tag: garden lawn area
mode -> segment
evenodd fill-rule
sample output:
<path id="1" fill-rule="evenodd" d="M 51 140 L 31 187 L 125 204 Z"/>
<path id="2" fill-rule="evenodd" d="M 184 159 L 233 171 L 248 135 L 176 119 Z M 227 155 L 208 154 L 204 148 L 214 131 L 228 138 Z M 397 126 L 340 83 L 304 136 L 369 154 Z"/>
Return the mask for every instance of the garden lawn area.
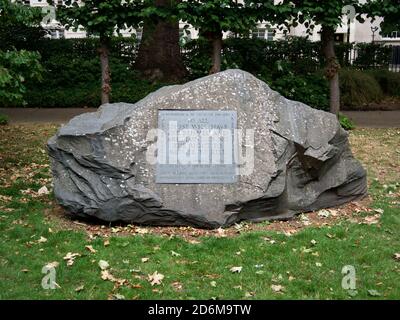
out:
<path id="1" fill-rule="evenodd" d="M 45 143 L 58 127 L 52 125 L 14 125 L 0 127 L 0 299 L 395 299 L 400 299 L 400 129 L 360 129 L 350 133 L 354 153 L 363 163 L 369 172 L 370 199 L 338 210 L 327 210 L 309 215 L 301 215 L 292 222 L 281 222 L 254 224 L 241 223 L 226 230 L 204 231 L 191 228 L 156 228 L 126 225 L 100 225 L 68 219 L 55 203 L 51 190 L 51 177 Z M 356 291 L 347 291 L 342 288 L 342 267 L 352 264 L 356 271 Z M 42 289 L 42 268 L 50 263 L 55 267 L 57 288 L 53 290 Z M 41 193 L 37 193 L 45 185 L 51 194 Z M 107 261 L 108 268 L 103 261 L 103 271 L 98 264 L 100 260 Z"/>

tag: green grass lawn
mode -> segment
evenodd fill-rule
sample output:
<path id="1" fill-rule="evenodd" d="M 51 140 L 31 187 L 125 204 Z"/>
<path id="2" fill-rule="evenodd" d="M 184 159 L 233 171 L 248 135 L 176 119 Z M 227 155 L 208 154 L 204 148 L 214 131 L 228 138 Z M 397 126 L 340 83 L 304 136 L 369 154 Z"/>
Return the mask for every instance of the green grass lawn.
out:
<path id="1" fill-rule="evenodd" d="M 0 126 L 0 299 L 7 299 L 264 299 L 400 299 L 400 262 L 394 254 L 400 253 L 400 167 L 400 129 L 380 129 L 358 130 L 351 133 L 351 141 L 356 155 L 368 168 L 372 202 L 366 206 L 354 206 L 354 211 L 342 216 L 340 208 L 337 219 L 316 224 L 312 221 L 292 234 L 275 231 L 292 223 L 264 223 L 256 226 L 244 224 L 225 230 L 203 232 L 190 228 L 155 228 L 128 226 L 98 226 L 70 220 L 60 213 L 51 194 L 38 195 L 37 191 L 45 185 L 51 192 L 51 178 L 44 142 L 57 130 L 54 125 Z M 43 266 L 57 261 L 55 280 L 59 287 L 53 290 L 42 289 Z M 356 291 L 347 291 L 342 288 L 342 268 L 348 265 L 354 266 L 356 273 Z M 78 253 L 70 266 L 64 257 L 69 253 Z M 156 272 L 161 275 L 158 284 L 151 285 L 151 276 Z M 108 261 L 109 267 L 102 271 L 98 265 L 100 260 Z M 307 215 L 297 219 L 297 225 L 307 221 Z M 233 267 L 240 267 L 241 272 L 231 272 Z"/>

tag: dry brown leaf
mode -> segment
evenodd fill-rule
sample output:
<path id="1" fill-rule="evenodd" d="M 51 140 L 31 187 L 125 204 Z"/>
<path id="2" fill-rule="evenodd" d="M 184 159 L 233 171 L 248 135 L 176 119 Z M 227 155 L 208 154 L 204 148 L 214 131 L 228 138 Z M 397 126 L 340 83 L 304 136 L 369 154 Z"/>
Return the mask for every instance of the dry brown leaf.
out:
<path id="1" fill-rule="evenodd" d="M 37 193 L 38 193 L 39 196 L 44 195 L 48 195 L 50 193 L 46 186 L 44 186 L 40 188 Z"/>
<path id="2" fill-rule="evenodd" d="M 174 282 L 170 285 L 174 288 L 174 290 L 178 292 L 182 291 L 183 287 L 182 283 L 178 282 Z"/>
<path id="3" fill-rule="evenodd" d="M 164 280 L 164 275 L 156 271 L 152 274 L 149 274 L 148 277 L 148 281 L 150 282 L 151 286 L 157 285 L 161 285 L 163 278 Z"/>
<path id="4" fill-rule="evenodd" d="M 64 261 L 65 259 L 67 263 L 67 266 L 71 266 L 73 265 L 76 258 L 77 257 L 82 256 L 78 253 L 74 253 L 68 252 L 66 256 L 63 257 Z"/>
<path id="5" fill-rule="evenodd" d="M 284 290 L 285 289 L 284 286 L 280 285 L 277 285 L 273 284 L 272 286 L 271 284 L 271 289 L 276 293 L 282 293 Z"/>
<path id="6" fill-rule="evenodd" d="M 48 269 L 52 268 L 55 268 L 59 266 L 59 262 L 55 261 L 54 262 L 50 262 L 45 265 L 45 267 L 50 268 Z"/>
<path id="7" fill-rule="evenodd" d="M 237 267 L 234 267 L 230 268 L 230 271 L 233 273 L 241 273 L 243 267 L 241 266 Z"/>
<path id="8" fill-rule="evenodd" d="M 79 287 L 75 288 L 75 292 L 79 292 L 84 290 L 84 285 L 80 285 L 82 286 L 77 286 Z"/>
<path id="9" fill-rule="evenodd" d="M 47 242 L 47 238 L 46 238 L 42 236 L 41 235 L 40 239 L 37 240 L 37 243 L 43 243 Z"/>
<path id="10" fill-rule="evenodd" d="M 94 249 L 92 245 L 86 245 L 85 248 L 86 249 L 92 253 L 96 253 L 98 251 Z"/>
<path id="11" fill-rule="evenodd" d="M 135 230 L 136 233 L 141 234 L 148 234 L 149 232 L 150 231 L 146 228 L 143 228 L 137 227 Z"/>
<path id="12" fill-rule="evenodd" d="M 101 270 L 105 270 L 109 268 L 109 264 L 108 262 L 104 260 L 100 260 L 98 263 L 99 266 Z"/>
<path id="13" fill-rule="evenodd" d="M 380 215 L 376 215 L 372 216 L 368 216 L 364 218 L 364 223 L 370 225 L 377 224 L 379 223 Z"/>

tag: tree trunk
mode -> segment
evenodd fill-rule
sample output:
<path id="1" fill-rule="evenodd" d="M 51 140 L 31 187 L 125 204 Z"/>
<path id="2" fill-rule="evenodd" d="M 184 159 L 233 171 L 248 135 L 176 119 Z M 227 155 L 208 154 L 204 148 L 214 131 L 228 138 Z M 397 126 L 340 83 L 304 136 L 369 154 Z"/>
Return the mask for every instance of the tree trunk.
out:
<path id="1" fill-rule="evenodd" d="M 110 38 L 105 36 L 100 36 L 100 46 L 98 50 L 100 56 L 101 68 L 101 104 L 105 104 L 110 102 L 111 82 L 111 78 L 109 62 L 109 54 L 110 42 Z"/>
<path id="2" fill-rule="evenodd" d="M 175 82 L 183 79 L 188 74 L 183 62 L 180 51 L 179 40 L 179 20 L 172 21 L 168 20 L 159 20 L 155 22 L 149 20 L 144 22 L 142 37 L 135 65 L 135 69 L 137 70 L 146 78 L 153 81 L 171 81 Z M 170 1 L 172 0 L 154 0 L 155 6 L 162 7 L 170 7 L 179 2 L 180 0 Z"/>
<path id="3" fill-rule="evenodd" d="M 220 33 L 214 33 L 209 36 L 209 41 L 211 41 L 212 45 L 212 67 L 209 72 L 209 74 L 212 74 L 217 73 L 221 71 L 221 62 L 222 42 L 223 44 L 222 37 L 222 32 L 218 32 Z"/>
<path id="4" fill-rule="evenodd" d="M 321 36 L 322 48 L 326 61 L 326 66 L 325 75 L 329 81 L 330 87 L 330 112 L 339 115 L 340 107 L 340 94 L 339 75 L 340 65 L 335 54 L 334 29 L 330 27 L 324 27 L 323 25 Z"/>

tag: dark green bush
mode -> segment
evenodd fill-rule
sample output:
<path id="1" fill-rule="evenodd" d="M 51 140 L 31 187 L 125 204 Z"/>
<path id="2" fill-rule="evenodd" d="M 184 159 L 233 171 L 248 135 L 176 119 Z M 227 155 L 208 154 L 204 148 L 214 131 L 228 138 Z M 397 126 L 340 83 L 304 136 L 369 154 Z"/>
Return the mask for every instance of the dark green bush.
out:
<path id="1" fill-rule="evenodd" d="M 359 43 L 354 47 L 357 52 L 357 56 L 353 63 L 354 66 L 364 70 L 369 69 L 377 68 L 378 69 L 387 68 L 391 61 L 392 47 L 388 46 L 384 46 L 379 44 L 373 43 Z"/>
<path id="2" fill-rule="evenodd" d="M 399 97 L 400 95 L 400 73 L 397 73 L 386 70 L 369 70 L 368 73 L 369 74 L 378 82 L 382 90 L 385 95 L 395 97 Z"/>
<path id="3" fill-rule="evenodd" d="M 341 104 L 345 107 L 349 108 L 362 109 L 362 107 L 370 103 L 382 101 L 383 97 L 383 93 L 381 88 L 378 82 L 370 75 L 366 72 L 361 71 L 354 69 L 342 69 L 340 73 L 340 84 L 342 99 Z"/>
<path id="4" fill-rule="evenodd" d="M 62 107 L 66 108 L 73 107 L 97 107 L 101 104 L 100 97 L 100 84 L 90 83 L 89 84 L 76 86 L 62 87 L 53 89 L 44 87 L 40 89 L 30 90 L 26 93 L 27 100 L 28 102 L 27 107 L 32 107 L 53 108 Z M 134 103 L 140 100 L 150 93 L 156 90 L 162 86 L 162 84 L 152 84 L 146 81 L 139 79 L 133 80 L 128 78 L 127 81 L 114 83 L 112 85 L 111 102 L 121 102 Z"/>
<path id="5" fill-rule="evenodd" d="M 320 50 L 320 43 L 313 43 L 303 38 L 290 38 L 284 41 L 272 41 L 244 38 L 229 38 L 224 41 L 222 63 L 222 69 L 239 68 L 247 71 L 268 83 L 271 87 L 290 99 L 300 101 L 316 108 L 327 110 L 329 106 L 329 88 L 322 71 L 324 63 Z M 85 39 L 61 39 L 57 40 L 41 39 L 34 44 L 27 42 L 25 46 L 33 45 L 42 55 L 41 63 L 45 69 L 42 82 L 26 81 L 27 90 L 26 94 L 27 106 L 36 107 L 97 107 L 100 103 L 100 65 L 97 49 L 99 43 L 97 38 L 87 38 Z M 112 40 L 110 59 L 112 86 L 111 101 L 136 102 L 160 86 L 141 80 L 132 68 L 137 55 L 138 44 L 133 38 L 116 38 Z M 399 95 L 399 75 L 387 72 L 378 72 L 367 75 L 357 72 L 342 70 L 342 82 L 343 104 L 351 107 L 364 105 L 381 99 L 382 93 L 376 81 L 381 85 L 385 94 Z M 194 79 L 207 75 L 211 65 L 210 54 L 211 48 L 209 42 L 201 38 L 187 43 L 182 48 L 184 61 L 190 72 L 190 78 Z M 377 58 L 384 56 L 388 49 L 380 46 L 364 45 L 361 49 L 357 63 L 364 68 L 370 59 L 375 68 Z M 338 57 L 342 65 L 348 64 L 349 54 L 352 44 L 337 45 Z M 373 59 L 368 57 L 373 55 Z"/>
<path id="6" fill-rule="evenodd" d="M 271 88 L 277 91 L 284 96 L 289 99 L 301 102 L 318 109 L 327 110 L 329 109 L 328 85 L 325 79 L 317 74 L 303 76 L 291 74 L 287 74 L 280 77 L 275 80 L 263 79 L 265 81 L 271 86 Z"/>
<path id="7" fill-rule="evenodd" d="M 4 115 L 5 114 L 0 114 L 0 125 L 7 125 L 9 120 L 8 121 L 8 116 Z"/>

